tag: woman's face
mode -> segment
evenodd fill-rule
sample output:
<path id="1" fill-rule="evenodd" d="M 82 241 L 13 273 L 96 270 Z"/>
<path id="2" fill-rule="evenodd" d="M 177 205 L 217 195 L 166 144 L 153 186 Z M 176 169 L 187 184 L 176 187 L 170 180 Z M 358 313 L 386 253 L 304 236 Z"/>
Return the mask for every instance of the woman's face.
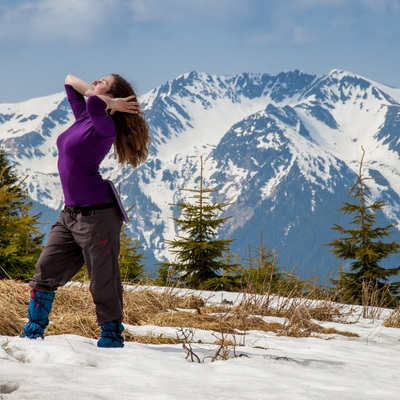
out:
<path id="1" fill-rule="evenodd" d="M 85 96 L 89 97 L 93 95 L 103 95 L 111 97 L 110 93 L 106 93 L 110 90 L 110 88 L 114 81 L 114 77 L 111 75 L 109 75 L 101 79 L 93 81 L 92 84 L 89 89 L 85 92 Z"/>

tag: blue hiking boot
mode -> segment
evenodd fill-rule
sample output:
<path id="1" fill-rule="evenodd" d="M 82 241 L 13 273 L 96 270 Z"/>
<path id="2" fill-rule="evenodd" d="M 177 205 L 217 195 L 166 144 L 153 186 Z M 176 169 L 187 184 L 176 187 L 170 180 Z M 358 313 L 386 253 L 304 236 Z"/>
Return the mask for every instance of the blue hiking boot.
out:
<path id="1" fill-rule="evenodd" d="M 98 347 L 107 348 L 111 348 L 124 347 L 124 340 L 121 334 L 124 329 L 123 324 L 117 321 L 109 321 L 111 322 L 106 322 L 99 325 L 102 329 L 99 340 L 98 339 L 97 345 Z"/>
<path id="2" fill-rule="evenodd" d="M 32 288 L 30 301 L 28 307 L 28 323 L 24 327 L 24 332 L 20 336 L 24 338 L 34 339 L 39 338 L 44 339 L 44 332 L 49 322 L 48 316 L 51 311 L 53 302 L 55 296 L 55 292 L 49 292 L 37 291 Z"/>

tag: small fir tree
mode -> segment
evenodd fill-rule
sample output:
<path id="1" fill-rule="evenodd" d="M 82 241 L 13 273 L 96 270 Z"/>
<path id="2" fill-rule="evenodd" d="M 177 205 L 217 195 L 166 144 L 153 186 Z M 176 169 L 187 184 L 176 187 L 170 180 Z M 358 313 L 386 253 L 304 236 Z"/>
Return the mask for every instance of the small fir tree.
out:
<path id="1" fill-rule="evenodd" d="M 136 281 L 143 276 L 144 266 L 142 263 L 143 257 L 144 259 L 143 253 L 139 252 L 140 245 L 138 240 L 133 240 L 126 232 L 125 226 L 121 233 L 121 241 L 119 258 L 119 262 L 121 274 L 122 279 L 127 282 L 132 282 Z"/>
<path id="2" fill-rule="evenodd" d="M 279 272 L 279 268 L 276 263 L 277 256 L 276 251 L 272 251 L 269 247 L 263 244 L 262 233 L 260 233 L 260 247 L 254 247 L 253 252 L 249 247 L 248 267 L 241 270 L 242 280 L 245 284 L 247 289 L 255 293 L 263 294 L 267 292 L 277 292 L 279 284 L 282 278 L 282 274 Z"/>
<path id="3" fill-rule="evenodd" d="M 332 249 L 333 254 L 343 260 L 352 260 L 349 272 L 340 271 L 338 279 L 331 280 L 339 290 L 341 300 L 346 302 L 360 304 L 367 306 L 373 306 L 377 304 L 389 306 L 397 306 L 400 283 L 388 282 L 390 278 L 395 276 L 400 272 L 400 267 L 390 268 L 384 268 L 380 266 L 381 262 L 390 255 L 399 252 L 400 245 L 394 241 L 387 243 L 383 242 L 381 238 L 389 236 L 393 224 L 383 227 L 376 227 L 375 225 L 378 211 L 382 211 L 386 204 L 382 201 L 371 202 L 371 195 L 365 181 L 372 178 L 363 177 L 362 168 L 365 153 L 364 148 L 356 183 L 350 188 L 349 195 L 356 203 L 345 202 L 339 210 L 345 214 L 352 214 L 353 218 L 351 222 L 352 227 L 347 229 L 339 225 L 335 224 L 332 229 L 338 232 L 343 236 L 328 244 Z"/>
<path id="4" fill-rule="evenodd" d="M 207 289 L 212 290 L 237 291 L 242 289 L 241 282 L 239 256 L 231 253 L 229 247 L 223 255 L 223 259 L 222 261 L 223 265 L 220 271 L 220 275 L 216 278 L 211 279 L 206 282 Z"/>
<path id="5" fill-rule="evenodd" d="M 33 207 L 32 203 L 28 201 L 28 195 L 22 186 L 23 180 L 20 180 L 13 166 L 8 161 L 5 152 L 1 148 L 0 153 L 0 229 L 1 233 L 0 238 L 0 279 L 8 278 L 25 280 L 32 277 L 35 267 L 36 262 L 42 249 L 42 242 L 44 235 L 37 229 L 38 219 L 41 215 L 32 215 L 28 214 Z"/>
<path id="6" fill-rule="evenodd" d="M 240 268 L 236 273 L 235 279 L 237 284 L 240 282 L 240 288 L 253 293 L 262 294 L 273 293 L 283 295 L 291 295 L 300 293 L 304 285 L 296 275 L 292 272 L 282 271 L 277 264 L 277 254 L 276 250 L 271 250 L 268 246 L 263 244 L 262 231 L 260 234 L 260 245 L 252 248 L 249 245 L 248 258 L 243 260 L 246 262 L 245 267 Z"/>
<path id="7" fill-rule="evenodd" d="M 216 189 L 208 189 L 203 187 L 203 163 L 201 158 L 200 189 L 185 189 L 193 195 L 194 202 L 183 202 L 173 205 L 180 208 L 180 218 L 173 218 L 182 234 L 173 240 L 167 242 L 172 253 L 176 254 L 176 262 L 168 263 L 163 263 L 159 271 L 160 279 L 176 281 L 188 287 L 197 288 L 204 288 L 210 285 L 214 286 L 222 271 L 231 268 L 225 261 L 223 257 L 224 253 L 229 251 L 229 247 L 232 240 L 219 239 L 217 234 L 218 230 L 229 218 L 218 217 L 228 204 L 224 203 L 212 203 L 209 194 L 216 192 Z"/>
<path id="8" fill-rule="evenodd" d="M 124 281 L 128 282 L 132 282 L 137 281 L 143 276 L 144 270 L 144 266 L 142 262 L 144 258 L 143 252 L 139 252 L 140 247 L 141 248 L 139 240 L 133 240 L 131 236 L 127 232 L 127 227 L 124 225 L 120 235 L 120 245 L 119 262 L 121 277 Z M 135 206 L 135 204 L 127 209 L 128 215 Z M 120 196 L 121 194 L 120 183 L 118 186 L 118 192 Z"/>

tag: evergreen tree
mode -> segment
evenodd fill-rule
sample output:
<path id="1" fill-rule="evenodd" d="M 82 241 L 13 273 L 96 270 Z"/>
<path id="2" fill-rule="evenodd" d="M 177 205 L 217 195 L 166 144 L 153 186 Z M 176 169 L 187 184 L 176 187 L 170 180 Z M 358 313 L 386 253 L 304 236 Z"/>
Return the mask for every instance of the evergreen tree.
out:
<path id="1" fill-rule="evenodd" d="M 262 233 L 260 233 L 260 247 L 255 247 L 253 252 L 253 254 L 249 248 L 249 257 L 247 260 L 248 264 L 247 268 L 242 269 L 240 273 L 242 276 L 242 280 L 245 284 L 247 289 L 255 293 L 263 294 L 267 292 L 272 292 L 277 293 L 280 281 L 283 275 L 279 272 L 279 268 L 276 264 L 276 252 L 269 249 L 269 247 L 263 244 Z"/>
<path id="2" fill-rule="evenodd" d="M 239 256 L 231 253 L 229 247 L 223 255 L 222 266 L 218 277 L 207 280 L 203 287 L 212 290 L 239 291 L 242 287 L 242 281 L 240 273 L 241 270 L 239 262 Z"/>
<path id="3" fill-rule="evenodd" d="M 203 187 L 203 164 L 201 160 L 200 189 L 184 189 L 192 194 L 193 203 L 187 201 L 172 205 L 180 207 L 180 218 L 173 218 L 182 234 L 171 241 L 166 241 L 170 247 L 170 251 L 176 255 L 176 262 L 164 263 L 159 271 L 159 277 L 165 279 L 174 279 L 188 287 L 197 288 L 203 288 L 217 284 L 215 280 L 221 277 L 221 271 L 230 267 L 223 258 L 224 252 L 228 252 L 231 241 L 217 238 L 217 230 L 229 219 L 217 217 L 227 205 L 226 203 L 212 203 L 209 194 L 215 192 L 217 189 L 208 189 Z"/>
<path id="4" fill-rule="evenodd" d="M 32 277 L 35 267 L 35 263 L 41 252 L 43 236 L 37 228 L 39 215 L 30 216 L 28 212 L 32 209 L 33 204 L 29 202 L 27 193 L 22 186 L 23 181 L 19 179 L 14 167 L 9 164 L 4 150 L 0 149 L 0 229 L 1 233 L 0 238 L 0 278 L 27 279 Z"/>
<path id="5" fill-rule="evenodd" d="M 269 249 L 269 246 L 263 244 L 262 231 L 260 234 L 260 245 L 249 249 L 249 254 L 248 258 L 244 260 L 247 264 L 236 272 L 235 281 L 240 284 L 240 288 L 250 292 L 260 294 L 273 293 L 283 295 L 290 295 L 299 294 L 304 287 L 304 285 L 296 275 L 292 272 L 281 271 L 281 269 L 277 264 L 277 251 Z"/>
<path id="6" fill-rule="evenodd" d="M 124 228 L 121 233 L 120 251 L 119 258 L 119 262 L 121 274 L 122 279 L 127 282 L 132 282 L 138 280 L 143 274 L 144 266 L 142 263 L 143 253 L 139 252 L 140 246 L 138 241 L 133 241 L 131 237 L 126 233 L 126 229 Z"/>
<path id="7" fill-rule="evenodd" d="M 349 195 L 356 203 L 345 202 L 339 210 L 345 214 L 352 214 L 351 228 L 346 229 L 336 223 L 332 229 L 340 233 L 342 237 L 334 240 L 327 245 L 332 247 L 332 252 L 342 260 L 351 260 L 350 272 L 340 271 L 338 280 L 331 280 L 340 291 L 342 301 L 368 306 L 377 304 L 390 306 L 397 305 L 400 283 L 388 282 L 390 278 L 395 276 L 400 272 L 400 267 L 387 269 L 380 266 L 381 261 L 400 250 L 400 244 L 394 242 L 384 243 L 381 238 L 389 236 L 393 224 L 383 227 L 376 227 L 377 212 L 382 211 L 386 204 L 382 201 L 371 202 L 371 195 L 365 181 L 372 178 L 363 177 L 362 166 L 365 152 L 362 148 L 363 153 L 356 182 L 350 190 Z"/>

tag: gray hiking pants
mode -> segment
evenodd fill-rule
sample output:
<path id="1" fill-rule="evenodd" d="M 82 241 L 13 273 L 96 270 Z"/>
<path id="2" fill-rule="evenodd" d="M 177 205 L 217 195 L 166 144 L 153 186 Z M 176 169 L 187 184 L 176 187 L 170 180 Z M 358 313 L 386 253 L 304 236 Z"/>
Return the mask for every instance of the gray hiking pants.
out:
<path id="1" fill-rule="evenodd" d="M 41 291 L 53 291 L 64 285 L 86 264 L 90 280 L 90 289 L 95 305 L 98 324 L 115 320 L 121 322 L 123 314 L 122 305 L 122 289 L 118 259 L 120 244 L 120 233 L 122 225 L 121 215 L 117 206 L 109 208 L 80 213 L 61 211 L 60 217 L 52 227 L 45 247 L 37 263 L 34 277 L 30 283 L 31 288 Z"/>

